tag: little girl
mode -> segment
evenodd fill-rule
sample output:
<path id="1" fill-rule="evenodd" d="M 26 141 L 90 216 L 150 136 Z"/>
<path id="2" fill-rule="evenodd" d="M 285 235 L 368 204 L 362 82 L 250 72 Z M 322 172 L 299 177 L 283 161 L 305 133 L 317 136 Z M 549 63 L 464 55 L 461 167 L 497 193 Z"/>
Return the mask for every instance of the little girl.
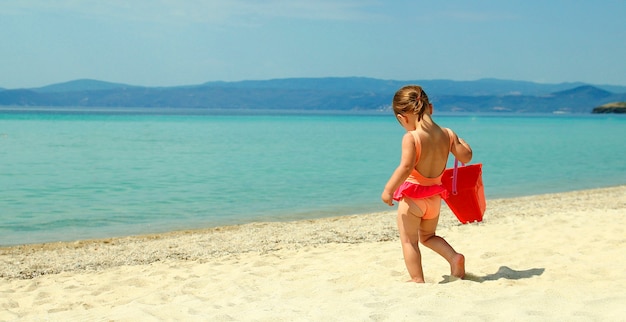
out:
<path id="1" fill-rule="evenodd" d="M 472 157 L 472 149 L 450 129 L 442 128 L 434 122 L 431 116 L 433 109 L 426 94 L 420 86 L 410 85 L 402 88 L 395 93 L 393 100 L 393 111 L 398 121 L 407 131 L 402 140 L 402 154 L 400 163 L 387 182 L 381 197 L 384 203 L 393 206 L 393 200 L 399 201 L 397 221 L 405 263 L 413 282 L 424 283 L 424 278 L 418 241 L 438 253 L 449 262 L 452 276 L 463 278 L 465 274 L 464 256 L 456 251 L 441 237 L 435 234 L 438 221 L 442 197 L 447 197 L 448 191 L 440 184 L 450 151 L 461 163 L 468 163 Z"/>

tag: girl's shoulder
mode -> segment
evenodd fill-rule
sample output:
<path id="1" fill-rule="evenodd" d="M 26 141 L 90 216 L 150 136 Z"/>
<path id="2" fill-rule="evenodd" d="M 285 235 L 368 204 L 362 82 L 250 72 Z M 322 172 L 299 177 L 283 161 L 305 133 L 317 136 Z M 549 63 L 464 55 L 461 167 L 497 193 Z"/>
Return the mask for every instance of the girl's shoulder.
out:
<path id="1" fill-rule="evenodd" d="M 404 136 L 404 139 L 409 141 L 413 143 L 415 145 L 419 144 L 420 140 L 420 137 L 417 129 L 412 131 L 407 131 Z"/>
<path id="2" fill-rule="evenodd" d="M 456 135 L 454 131 L 452 129 L 443 127 L 441 129 L 451 138 L 452 138 Z"/>

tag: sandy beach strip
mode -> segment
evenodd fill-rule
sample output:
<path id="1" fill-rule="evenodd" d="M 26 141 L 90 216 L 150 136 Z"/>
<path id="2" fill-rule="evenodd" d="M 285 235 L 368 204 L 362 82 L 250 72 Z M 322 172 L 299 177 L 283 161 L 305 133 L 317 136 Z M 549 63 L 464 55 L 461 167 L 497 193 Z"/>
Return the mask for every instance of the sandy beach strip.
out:
<path id="1" fill-rule="evenodd" d="M 626 186 L 506 199 L 489 200 L 484 222 L 461 225 L 444 205 L 438 233 L 466 256 L 467 279 L 451 280 L 447 263 L 431 250 L 421 247 L 426 284 L 408 283 L 395 224 L 395 209 L 391 207 L 389 212 L 290 222 L 260 223 L 152 235 L 84 241 L 17 246 L 0 248 L 0 321 L 46 320 L 57 321 L 160 321 L 164 320 L 209 321 L 412 321 L 419 320 L 460 321 L 626 321 L 626 255 Z"/>

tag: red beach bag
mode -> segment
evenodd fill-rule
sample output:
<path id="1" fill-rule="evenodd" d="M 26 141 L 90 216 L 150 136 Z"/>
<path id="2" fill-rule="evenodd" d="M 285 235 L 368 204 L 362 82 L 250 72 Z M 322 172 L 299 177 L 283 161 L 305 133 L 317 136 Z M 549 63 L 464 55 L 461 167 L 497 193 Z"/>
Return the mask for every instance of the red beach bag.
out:
<path id="1" fill-rule="evenodd" d="M 448 198 L 444 199 L 446 203 L 461 223 L 466 224 L 472 222 L 481 222 L 486 208 L 486 203 L 482 178 L 482 164 L 477 164 L 467 165 L 459 167 L 457 159 L 455 157 L 455 164 L 453 169 L 446 169 L 442 177 L 442 185 L 449 191 Z"/>

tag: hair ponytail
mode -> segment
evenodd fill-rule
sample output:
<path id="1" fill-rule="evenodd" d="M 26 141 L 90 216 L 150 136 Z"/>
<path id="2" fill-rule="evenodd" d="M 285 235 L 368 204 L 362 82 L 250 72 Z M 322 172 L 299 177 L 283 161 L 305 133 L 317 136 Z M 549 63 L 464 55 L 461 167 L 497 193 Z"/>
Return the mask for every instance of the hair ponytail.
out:
<path id="1" fill-rule="evenodd" d="M 428 97 L 426 93 L 421 86 L 415 85 L 408 85 L 403 87 L 395 93 L 392 104 L 394 114 L 402 114 L 411 113 L 417 116 L 418 121 L 420 121 L 430 104 Z"/>

